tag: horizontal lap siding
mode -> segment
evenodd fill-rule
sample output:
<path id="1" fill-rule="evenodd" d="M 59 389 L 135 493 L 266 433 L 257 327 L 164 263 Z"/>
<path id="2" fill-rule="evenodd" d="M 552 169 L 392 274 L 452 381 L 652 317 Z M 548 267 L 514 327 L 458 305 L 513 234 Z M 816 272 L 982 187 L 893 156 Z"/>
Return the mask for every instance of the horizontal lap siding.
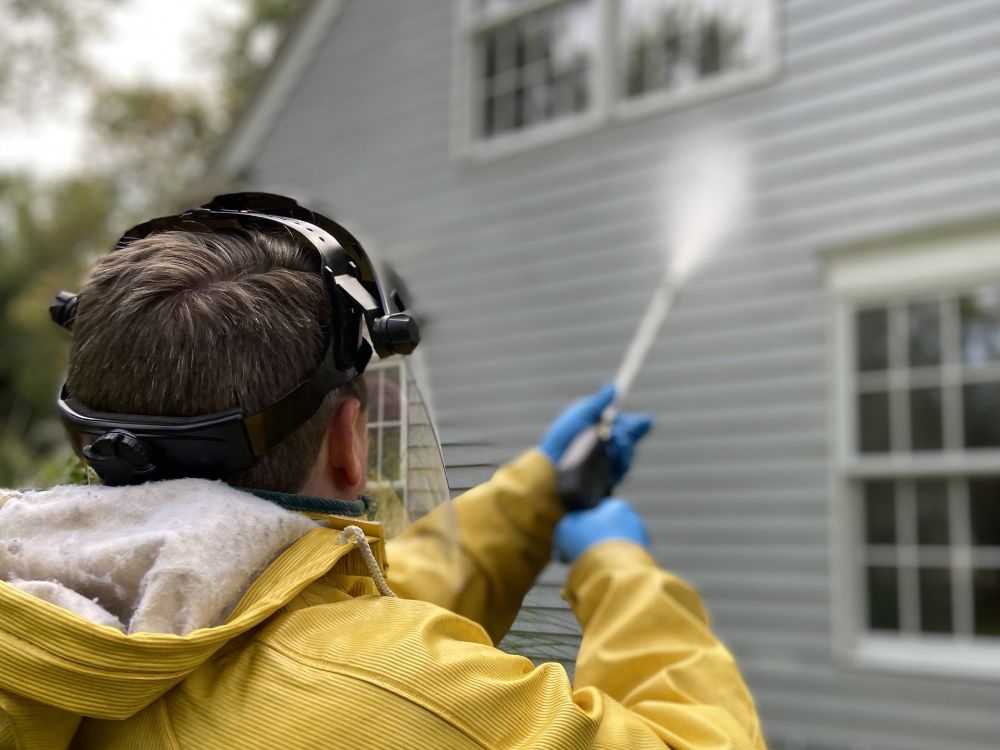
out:
<path id="1" fill-rule="evenodd" d="M 717 628 L 745 666 L 774 748 L 966 750 L 996 746 L 1000 686 L 943 679 L 901 677 L 850 668 L 832 658 L 829 537 L 826 304 L 819 250 L 916 228 L 942 226 L 995 214 L 1000 203 L 1000 0 L 795 0 L 782 4 L 782 76 L 773 84 L 681 111 L 605 126 L 593 132 L 478 165 L 450 154 L 455 5 L 444 0 L 350 1 L 251 165 L 251 176 L 264 186 L 290 187 L 324 197 L 398 265 L 427 319 L 424 348 L 451 482 L 456 492 L 486 479 L 496 464 L 534 442 L 563 404 L 612 376 L 661 270 L 664 200 L 659 184 L 670 145 L 718 117 L 744 130 L 755 158 L 756 213 L 739 243 L 693 278 L 637 381 L 629 404 L 655 412 L 658 422 L 621 493 L 634 500 L 650 523 L 656 558 L 700 587 Z M 571 668 L 579 630 L 558 595 L 564 566 L 549 567 L 503 645 L 535 659 L 554 659 Z"/>

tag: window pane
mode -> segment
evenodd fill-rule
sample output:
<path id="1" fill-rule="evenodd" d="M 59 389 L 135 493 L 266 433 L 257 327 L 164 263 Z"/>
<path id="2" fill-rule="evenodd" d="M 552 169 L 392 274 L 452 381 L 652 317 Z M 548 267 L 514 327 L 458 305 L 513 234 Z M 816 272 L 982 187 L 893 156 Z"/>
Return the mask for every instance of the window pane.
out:
<path id="1" fill-rule="evenodd" d="M 477 41 L 483 60 L 480 86 L 484 93 L 483 118 L 480 134 L 487 137 L 516 130 L 586 110 L 590 102 L 589 70 L 595 55 L 598 37 L 597 5 L 586 0 L 569 0 L 515 19 L 481 33 Z M 508 7 L 502 3 L 486 9 L 492 12 Z"/>
<path id="2" fill-rule="evenodd" d="M 515 72 L 517 68 L 517 55 L 518 39 L 516 25 L 510 24 L 497 28 L 492 34 L 494 57 L 494 75 L 498 77 L 504 74 L 510 74 Z"/>
<path id="3" fill-rule="evenodd" d="M 644 48 L 638 47 L 629 52 L 626 59 L 625 82 L 625 94 L 630 97 L 641 93 L 644 89 Z"/>
<path id="4" fill-rule="evenodd" d="M 367 409 L 369 422 L 377 422 L 381 420 L 382 385 L 383 379 L 381 371 L 377 370 L 373 370 L 365 373 L 363 377 L 367 393 L 368 405 Z"/>
<path id="5" fill-rule="evenodd" d="M 940 307 L 937 302 L 910 304 L 907 311 L 908 361 L 910 367 L 917 367 L 935 365 L 941 363 L 941 340 Z"/>
<path id="6" fill-rule="evenodd" d="M 949 506 L 948 499 L 948 483 L 944 480 L 931 480 L 919 480 L 915 482 L 918 528 L 918 544 L 923 545 L 948 545 L 950 540 Z"/>
<path id="7" fill-rule="evenodd" d="M 553 110 L 553 91 L 551 82 L 544 82 L 525 89 L 524 94 L 524 125 L 530 125 L 541 122 L 551 117 Z"/>
<path id="8" fill-rule="evenodd" d="M 553 112 L 555 116 L 559 116 L 570 114 L 576 110 L 577 106 L 577 79 L 573 74 L 569 74 L 558 77 L 553 80 Z"/>
<path id="9" fill-rule="evenodd" d="M 400 421 L 401 409 L 403 397 L 400 388 L 400 371 L 398 367 L 392 366 L 380 371 L 384 378 L 383 392 L 382 417 L 383 421 Z"/>
<path id="10" fill-rule="evenodd" d="M 483 135 L 488 136 L 493 134 L 495 129 L 495 101 L 492 96 L 488 96 L 483 100 L 481 131 Z"/>
<path id="11" fill-rule="evenodd" d="M 619 5 L 620 23 L 619 47 L 624 61 L 624 89 L 627 95 L 634 96 L 650 91 L 669 88 L 694 80 L 696 65 L 691 53 L 694 27 L 691 18 L 686 22 L 676 4 L 663 0 L 623 0 Z"/>
<path id="12" fill-rule="evenodd" d="M 666 16 L 657 35 L 655 31 L 640 43 L 639 49 L 644 59 L 643 91 L 650 91 L 682 85 L 693 80 L 695 76 L 693 62 L 690 55 L 691 39 L 684 40 L 684 33 L 676 17 Z"/>
<path id="13" fill-rule="evenodd" d="M 766 48 L 768 15 L 767 3 L 761 0 L 747 0 L 737 3 L 679 3 L 675 0 L 618 0 L 619 64 L 623 91 L 631 98 L 648 92 L 686 86 L 706 78 L 747 67 L 762 59 Z"/>
<path id="14" fill-rule="evenodd" d="M 921 568 L 919 574 L 920 618 L 922 632 L 947 633 L 953 630 L 952 617 L 951 574 L 949 568 Z"/>
<path id="15" fill-rule="evenodd" d="M 515 128 L 516 112 L 516 95 L 513 93 L 506 93 L 495 98 L 493 106 L 493 121 L 492 132 L 499 133 L 510 131 Z"/>
<path id="16" fill-rule="evenodd" d="M 367 371 L 364 375 L 368 399 L 368 419 L 370 423 L 400 420 L 400 407 L 403 399 L 399 387 L 399 369 L 391 366 L 386 368 L 381 367 Z"/>
<path id="17" fill-rule="evenodd" d="M 1000 359 L 1000 287 L 984 287 L 969 295 L 962 297 L 960 301 L 963 361 L 972 364 L 979 364 Z"/>
<path id="18" fill-rule="evenodd" d="M 543 63 L 549 60 L 551 52 L 549 41 L 549 16 L 545 14 L 535 14 L 525 18 L 521 26 L 525 49 L 525 63 L 530 65 L 536 63 Z"/>
<path id="19" fill-rule="evenodd" d="M 888 351 L 888 311 L 884 308 L 877 308 L 858 312 L 856 316 L 856 340 L 857 366 L 860 371 L 876 371 L 888 369 L 889 356 Z"/>
<path id="20" fill-rule="evenodd" d="M 890 545 L 896 543 L 896 514 L 894 481 L 876 480 L 864 482 L 865 528 L 865 538 L 867 543 L 871 545 Z"/>
<path id="21" fill-rule="evenodd" d="M 526 101 L 527 91 L 523 88 L 519 88 L 514 91 L 515 103 L 515 117 L 514 121 L 515 129 L 523 129 L 526 122 Z"/>
<path id="22" fill-rule="evenodd" d="M 492 80 L 497 74 L 496 57 L 496 35 L 486 35 L 480 44 L 479 51 L 482 67 L 484 80 L 488 82 Z"/>
<path id="23" fill-rule="evenodd" d="M 979 546 L 1000 546 L 1000 477 L 995 477 L 970 478 L 969 483 L 970 521 L 973 544 Z"/>
<path id="24" fill-rule="evenodd" d="M 394 481 L 399 479 L 401 458 L 400 445 L 400 427 L 385 427 L 382 431 L 382 444 L 381 469 L 382 476 L 387 480 Z"/>
<path id="25" fill-rule="evenodd" d="M 556 72 L 578 71 L 587 67 L 595 52 L 597 46 L 599 29 L 597 21 L 596 4 L 585 0 L 560 4 L 550 12 L 550 56 Z"/>
<path id="26" fill-rule="evenodd" d="M 721 23 L 717 20 L 713 19 L 706 21 L 700 30 L 699 59 L 699 72 L 702 77 L 721 72 L 725 66 L 726 48 L 727 41 L 724 37 L 725 32 Z"/>
<path id="27" fill-rule="evenodd" d="M 943 446 L 942 411 L 942 389 L 935 387 L 914 389 L 910 393 L 910 407 L 911 449 L 916 450 L 940 450 Z"/>
<path id="28" fill-rule="evenodd" d="M 963 407 L 965 447 L 972 448 L 1000 447 L 1000 382 L 969 384 L 963 387 Z"/>
<path id="29" fill-rule="evenodd" d="M 369 480 L 378 481 L 382 479 L 379 468 L 378 441 L 378 428 L 368 428 L 368 435 L 367 472 Z"/>
<path id="30" fill-rule="evenodd" d="M 589 105 L 589 98 L 590 92 L 588 80 L 588 74 L 585 67 L 579 67 L 574 71 L 575 87 L 575 94 L 574 101 L 575 111 L 580 112 L 586 110 Z"/>
<path id="31" fill-rule="evenodd" d="M 858 398 L 858 418 L 860 451 L 865 453 L 880 452 L 887 452 L 890 448 L 889 396 L 887 392 L 863 393 Z"/>
<path id="32" fill-rule="evenodd" d="M 872 566 L 867 568 L 868 590 L 868 623 L 870 628 L 876 630 L 899 630 L 899 612 L 897 571 L 896 567 Z"/>
<path id="33" fill-rule="evenodd" d="M 976 569 L 973 577 L 974 593 L 974 630 L 976 635 L 1000 636 L 1000 570 L 992 569 Z"/>

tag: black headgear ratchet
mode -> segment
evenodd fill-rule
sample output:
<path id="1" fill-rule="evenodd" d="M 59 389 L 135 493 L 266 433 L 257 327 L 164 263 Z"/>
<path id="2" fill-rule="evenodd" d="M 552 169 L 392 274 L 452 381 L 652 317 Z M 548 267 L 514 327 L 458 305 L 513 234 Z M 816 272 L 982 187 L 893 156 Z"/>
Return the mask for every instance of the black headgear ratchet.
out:
<path id="1" fill-rule="evenodd" d="M 317 272 L 321 275 L 330 301 L 332 324 L 325 331 L 327 342 L 317 366 L 302 381 L 267 408 L 249 415 L 238 407 L 215 414 L 192 417 L 155 416 L 105 413 L 90 409 L 63 387 L 57 406 L 75 449 L 108 485 L 132 484 L 158 479 L 185 477 L 213 478 L 247 469 L 312 415 L 329 392 L 362 374 L 374 350 L 381 357 L 412 352 L 419 342 L 418 326 L 402 303 L 399 290 L 385 290 L 370 258 L 353 234 L 329 218 L 299 206 L 295 200 L 270 193 L 235 193 L 218 196 L 203 206 L 176 215 L 154 219 L 132 228 L 114 245 L 117 251 L 139 239 L 168 230 L 206 233 L 245 230 L 289 236 L 317 253 Z M 77 296 L 62 291 L 49 309 L 54 321 L 70 330 L 76 315 Z"/>

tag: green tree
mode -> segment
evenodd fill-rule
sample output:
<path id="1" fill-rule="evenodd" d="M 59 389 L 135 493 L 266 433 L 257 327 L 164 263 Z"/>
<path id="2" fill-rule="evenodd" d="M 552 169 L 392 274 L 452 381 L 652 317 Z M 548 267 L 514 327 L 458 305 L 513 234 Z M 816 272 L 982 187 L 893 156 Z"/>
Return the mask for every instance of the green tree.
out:
<path id="1" fill-rule="evenodd" d="M 0 112 L 9 117 L 12 111 L 22 113 L 34 111 L 40 106 L 48 108 L 58 104 L 68 87 L 87 84 L 96 74 L 82 49 L 86 36 L 102 32 L 107 11 L 122 0 L 0 0 Z"/>
<path id="2" fill-rule="evenodd" d="M 145 213 L 166 208 L 172 199 L 198 178 L 205 161 L 221 132 L 220 118 L 211 112 L 208 105 L 191 92 L 144 84 L 102 88 L 95 91 L 89 120 L 92 143 L 89 150 L 95 154 L 95 163 L 99 174 L 113 181 L 122 199 L 128 201 L 123 207 L 138 218 Z"/>
<path id="3" fill-rule="evenodd" d="M 0 485 L 29 481 L 46 463 L 62 440 L 58 428 L 49 417 L 69 339 L 49 321 L 46 309 L 56 290 L 73 287 L 78 281 L 84 261 L 107 243 L 115 211 L 115 191 L 113 185 L 94 177 L 69 178 L 45 185 L 19 174 L 0 179 L 0 199 L 4 208 L 0 229 L 0 349 L 5 354 L 0 360 Z"/>
<path id="4" fill-rule="evenodd" d="M 238 112 L 252 93 L 269 65 L 280 39 L 306 3 L 301 0 L 246 0 L 247 12 L 228 34 L 229 42 L 222 46 L 218 62 L 224 74 L 224 93 L 227 112 L 232 115 Z"/>
<path id="5" fill-rule="evenodd" d="M 83 271 L 132 223 L 157 213 L 175 210 L 177 197 L 195 184 L 207 158 L 266 68 L 275 45 L 266 43 L 280 36 L 302 0 L 243 0 L 247 12 L 231 27 L 209 29 L 214 51 L 210 58 L 220 71 L 220 90 L 208 96 L 191 90 L 150 85 L 110 85 L 88 66 L 83 51 L 88 35 L 100 33 L 107 9 L 129 0 L 0 0 L 0 117 L 16 117 L 39 107 L 54 109 L 65 92 L 76 87 L 90 99 L 88 163 L 75 174 L 49 181 L 21 173 L 0 174 L 0 353 L 0 487 L 36 485 L 67 479 L 68 453 L 62 431 L 54 418 L 52 403 L 64 365 L 69 337 L 50 322 L 46 309 L 56 291 L 77 288 Z"/>

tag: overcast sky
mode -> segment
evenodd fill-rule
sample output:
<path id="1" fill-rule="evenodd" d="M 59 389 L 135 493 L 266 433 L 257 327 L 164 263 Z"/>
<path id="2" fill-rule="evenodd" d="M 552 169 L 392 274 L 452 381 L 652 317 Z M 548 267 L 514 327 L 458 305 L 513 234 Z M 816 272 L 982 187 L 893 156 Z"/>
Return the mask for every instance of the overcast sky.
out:
<path id="1" fill-rule="evenodd" d="M 199 51 L 209 40 L 212 20 L 232 20 L 240 14 L 241 3 L 237 0 L 127 0 L 110 14 L 106 34 L 88 47 L 88 52 L 104 75 L 114 80 L 125 81 L 147 80 L 171 84 L 188 82 L 198 86 L 209 86 L 213 84 L 206 66 L 199 63 Z M 41 174 L 52 175 L 72 170 L 85 157 L 81 152 L 83 137 L 81 124 L 88 103 L 80 94 L 68 91 L 58 112 L 42 113 L 37 119 L 30 121 L 6 119 L 0 123 L 0 167 L 25 166 Z"/>

